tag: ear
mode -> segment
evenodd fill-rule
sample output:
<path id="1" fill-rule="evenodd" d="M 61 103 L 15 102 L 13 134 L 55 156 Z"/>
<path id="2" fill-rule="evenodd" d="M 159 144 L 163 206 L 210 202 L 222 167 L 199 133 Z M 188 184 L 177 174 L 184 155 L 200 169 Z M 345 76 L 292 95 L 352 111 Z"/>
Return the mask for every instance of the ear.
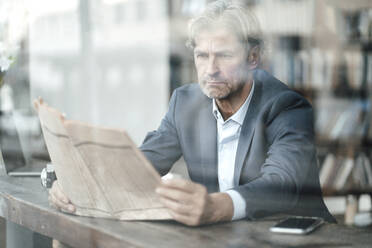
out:
<path id="1" fill-rule="evenodd" d="M 260 60 L 260 47 L 257 45 L 255 46 L 249 50 L 248 59 L 248 66 L 250 70 L 256 69 L 258 67 Z"/>

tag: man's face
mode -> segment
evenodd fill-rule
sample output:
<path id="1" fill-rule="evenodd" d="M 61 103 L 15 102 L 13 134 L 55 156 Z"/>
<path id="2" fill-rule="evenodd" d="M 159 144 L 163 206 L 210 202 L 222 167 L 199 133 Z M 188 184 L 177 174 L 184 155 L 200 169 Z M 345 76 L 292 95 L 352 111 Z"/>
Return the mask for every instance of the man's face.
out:
<path id="1" fill-rule="evenodd" d="M 235 34 L 225 29 L 218 29 L 220 30 L 207 31 L 203 31 L 195 38 L 194 59 L 197 71 L 199 84 L 204 94 L 211 98 L 220 99 L 225 99 L 232 95 L 231 94 L 241 90 L 248 79 L 249 72 L 247 62 L 247 55 L 243 46 L 239 41 Z"/>

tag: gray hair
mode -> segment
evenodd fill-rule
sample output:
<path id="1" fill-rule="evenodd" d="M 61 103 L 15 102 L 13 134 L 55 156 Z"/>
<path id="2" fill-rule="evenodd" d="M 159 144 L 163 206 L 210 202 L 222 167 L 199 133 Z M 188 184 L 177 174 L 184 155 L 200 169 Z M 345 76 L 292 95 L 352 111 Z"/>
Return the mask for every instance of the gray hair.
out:
<path id="1" fill-rule="evenodd" d="M 199 32 L 208 28 L 221 26 L 235 33 L 244 46 L 247 52 L 253 47 L 258 46 L 262 53 L 263 47 L 263 41 L 259 23 L 256 17 L 241 1 L 225 0 L 218 0 L 207 5 L 203 13 L 189 21 L 188 39 L 185 45 L 192 50 L 195 48 L 195 38 Z"/>

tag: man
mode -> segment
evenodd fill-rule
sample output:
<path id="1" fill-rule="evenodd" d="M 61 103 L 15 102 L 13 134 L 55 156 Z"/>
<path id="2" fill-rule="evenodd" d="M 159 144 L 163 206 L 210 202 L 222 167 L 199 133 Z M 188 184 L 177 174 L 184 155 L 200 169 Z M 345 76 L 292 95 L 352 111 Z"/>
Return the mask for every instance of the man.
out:
<path id="1" fill-rule="evenodd" d="M 243 7 L 230 1 L 221 0 L 210 4 L 202 15 L 192 20 L 189 26 L 189 47 L 193 50 L 199 85 L 195 84 L 188 85 L 175 90 L 170 101 L 169 109 L 158 130 L 149 133 L 141 147 L 142 151 L 162 176 L 166 174 L 178 158 L 183 155 L 192 181 L 181 179 L 164 180 L 156 190 L 163 205 L 167 207 L 174 219 L 187 225 L 197 225 L 246 218 L 253 219 L 277 213 L 322 217 L 328 221 L 335 222 L 323 202 L 319 184 L 316 153 L 314 143 L 313 116 L 311 105 L 302 97 L 263 70 L 258 69 L 262 47 L 262 42 L 257 22 L 252 14 Z M 73 212 L 74 208 L 55 182 L 50 192 L 50 201 L 55 206 Z"/>

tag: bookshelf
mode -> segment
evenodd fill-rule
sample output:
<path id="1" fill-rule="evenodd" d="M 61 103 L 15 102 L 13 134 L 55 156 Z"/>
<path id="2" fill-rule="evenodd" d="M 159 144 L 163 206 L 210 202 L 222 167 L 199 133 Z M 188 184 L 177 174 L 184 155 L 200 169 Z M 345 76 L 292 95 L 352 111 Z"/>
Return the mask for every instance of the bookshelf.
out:
<path id="1" fill-rule="evenodd" d="M 313 105 L 315 114 L 315 121 L 316 139 L 320 164 L 320 180 L 324 196 L 344 196 L 346 201 L 345 223 L 352 224 L 355 215 L 358 211 L 358 200 L 360 196 L 366 194 L 372 197 L 372 111 L 371 107 L 372 93 L 372 2 L 364 1 L 314 1 L 312 12 L 307 18 L 313 18 L 313 26 L 310 33 L 304 32 L 294 32 L 290 29 L 282 33 L 271 35 L 274 42 L 274 49 L 273 58 L 268 66 L 272 73 L 295 90 L 306 97 Z M 304 0 L 297 3 L 302 2 L 305 6 L 308 1 Z M 271 1 L 261 1 L 265 4 Z"/>

